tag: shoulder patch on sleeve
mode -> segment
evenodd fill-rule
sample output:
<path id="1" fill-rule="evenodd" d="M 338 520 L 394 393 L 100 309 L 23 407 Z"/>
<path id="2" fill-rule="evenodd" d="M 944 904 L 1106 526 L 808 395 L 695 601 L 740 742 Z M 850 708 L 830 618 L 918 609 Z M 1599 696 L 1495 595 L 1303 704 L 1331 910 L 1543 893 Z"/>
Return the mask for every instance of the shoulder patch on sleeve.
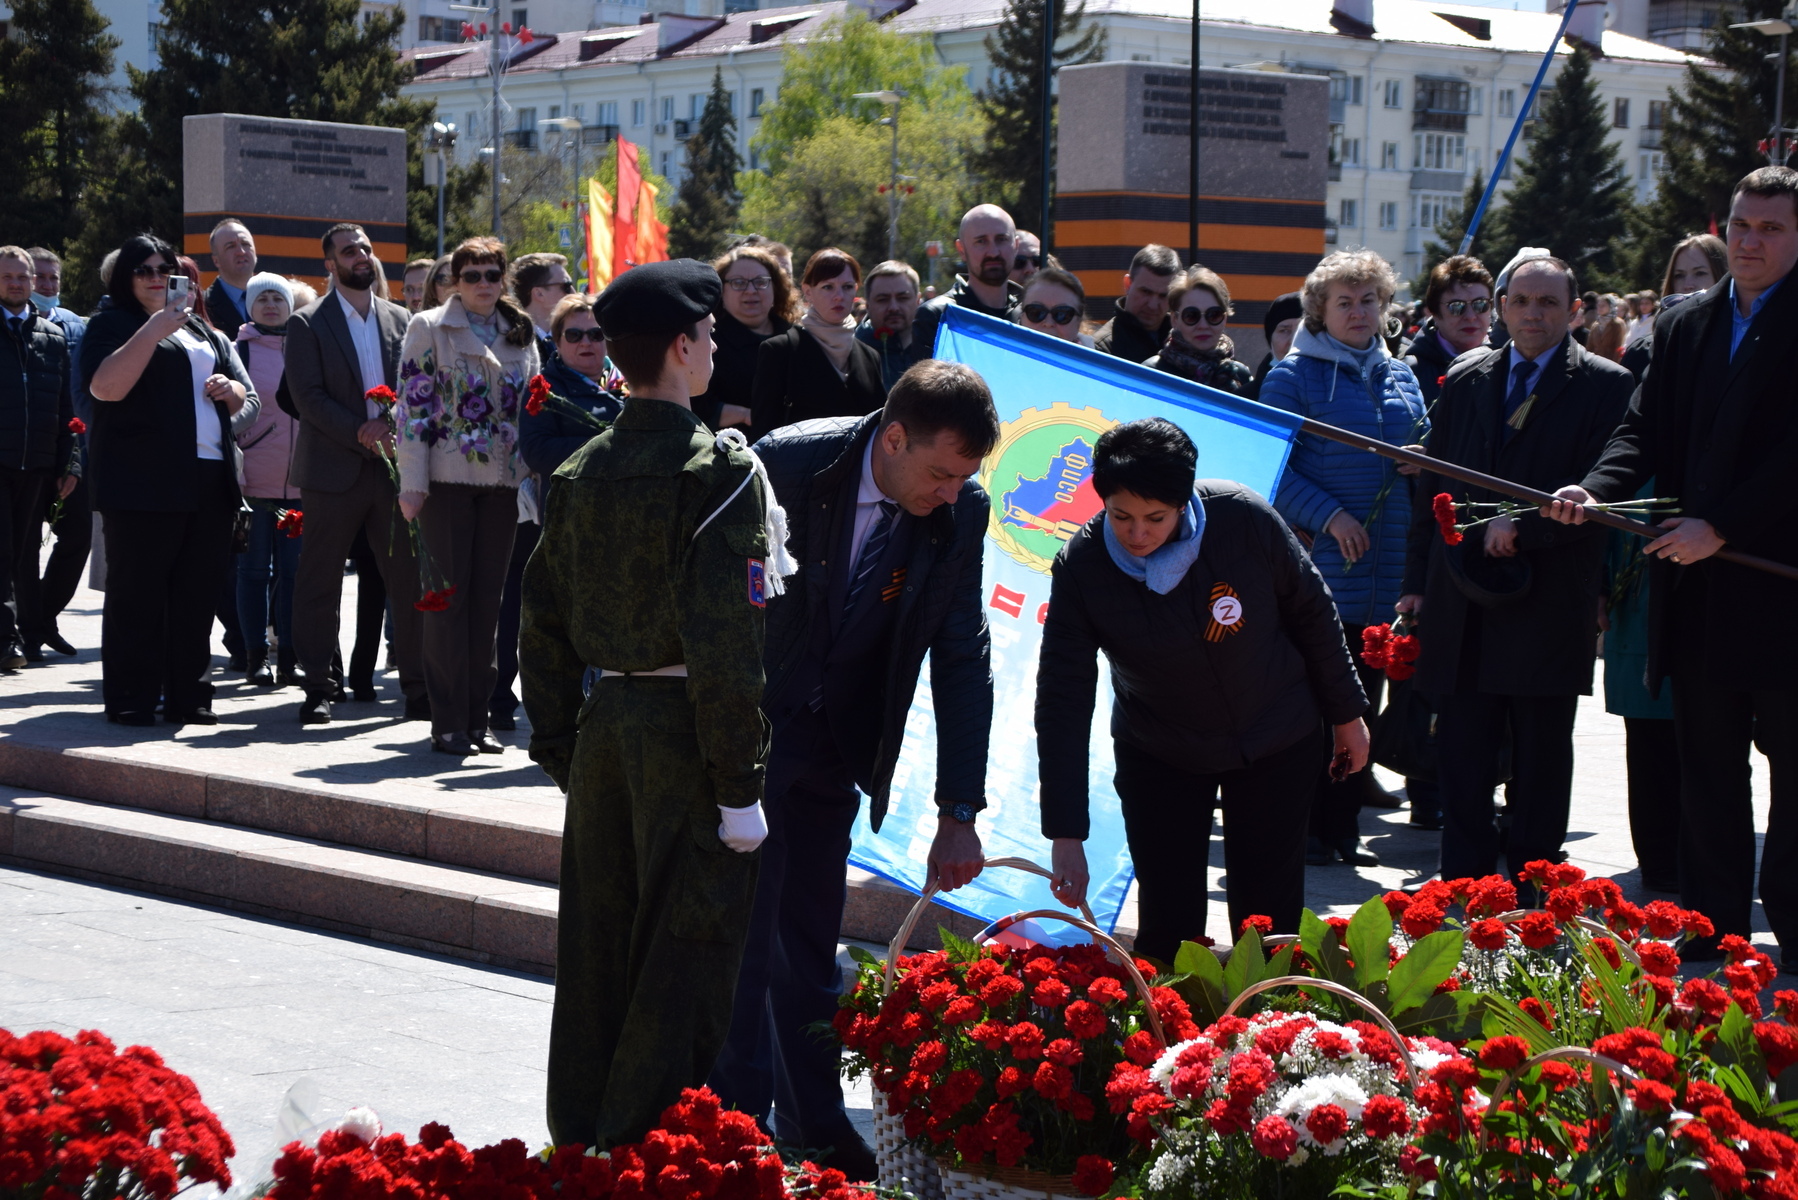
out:
<path id="1" fill-rule="evenodd" d="M 764 560 L 755 558 L 747 559 L 747 595 L 749 603 L 758 608 L 766 608 L 766 577 Z"/>

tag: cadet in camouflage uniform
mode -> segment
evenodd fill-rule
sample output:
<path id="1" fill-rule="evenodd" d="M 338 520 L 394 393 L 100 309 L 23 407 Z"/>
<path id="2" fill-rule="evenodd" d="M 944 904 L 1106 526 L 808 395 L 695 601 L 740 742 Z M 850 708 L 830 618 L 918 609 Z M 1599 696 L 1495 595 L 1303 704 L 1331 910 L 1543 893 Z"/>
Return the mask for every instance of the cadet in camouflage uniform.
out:
<path id="1" fill-rule="evenodd" d="M 602 293 L 594 310 L 632 394 L 613 425 L 565 461 L 548 493 L 542 537 L 524 576 L 520 658 L 523 701 L 533 729 L 529 753 L 568 795 L 560 883 L 557 983 L 548 1070 L 548 1122 L 556 1143 L 607 1147 L 641 1139 L 684 1088 L 703 1085 L 726 1036 L 765 827 L 760 804 L 768 739 L 761 713 L 764 586 L 780 586 L 769 577 L 766 478 L 752 454 L 717 439 L 690 410 L 689 396 L 705 391 L 711 372 L 711 326 L 721 287 L 715 271 L 691 259 L 634 267 Z M 598 669 L 586 696 L 582 677 Z"/>

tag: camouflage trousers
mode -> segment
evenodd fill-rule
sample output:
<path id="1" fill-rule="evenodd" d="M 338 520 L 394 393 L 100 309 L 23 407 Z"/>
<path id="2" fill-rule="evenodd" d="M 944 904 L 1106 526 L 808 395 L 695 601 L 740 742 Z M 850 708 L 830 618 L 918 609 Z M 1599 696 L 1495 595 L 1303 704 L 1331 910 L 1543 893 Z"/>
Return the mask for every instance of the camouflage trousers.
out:
<path id="1" fill-rule="evenodd" d="M 702 764 L 684 679 L 612 677 L 598 680 L 582 711 L 568 792 L 561 865 L 556 987 L 548 1069 L 548 1123 L 555 1143 L 608 1147 L 639 1140 L 686 1088 L 704 1084 L 729 1031 L 734 990 L 753 902 L 760 852 L 738 854 L 720 842 L 714 790 Z"/>

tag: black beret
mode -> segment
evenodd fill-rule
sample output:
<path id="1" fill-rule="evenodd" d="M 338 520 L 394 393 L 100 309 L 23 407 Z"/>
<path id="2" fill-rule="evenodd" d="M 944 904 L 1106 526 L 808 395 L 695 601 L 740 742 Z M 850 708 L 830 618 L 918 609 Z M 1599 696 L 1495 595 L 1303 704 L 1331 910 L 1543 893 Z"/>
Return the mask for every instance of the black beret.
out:
<path id="1" fill-rule="evenodd" d="M 1300 292 L 1289 292 L 1279 296 L 1270 305 L 1264 317 L 1264 333 L 1271 342 L 1275 328 L 1284 321 L 1302 317 L 1303 312 Z"/>
<path id="2" fill-rule="evenodd" d="M 685 258 L 639 265 L 623 272 L 604 289 L 595 302 L 594 315 L 607 340 L 638 334 L 669 334 L 686 330 L 716 310 L 721 300 L 722 283 L 712 266 L 694 259 Z"/>

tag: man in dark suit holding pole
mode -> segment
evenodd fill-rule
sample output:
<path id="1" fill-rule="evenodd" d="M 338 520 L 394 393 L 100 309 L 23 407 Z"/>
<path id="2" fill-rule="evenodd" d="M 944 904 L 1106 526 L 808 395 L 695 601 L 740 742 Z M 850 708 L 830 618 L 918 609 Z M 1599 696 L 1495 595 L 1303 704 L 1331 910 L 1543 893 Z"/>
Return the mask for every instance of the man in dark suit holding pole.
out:
<path id="1" fill-rule="evenodd" d="M 1437 527 L 1428 498 L 1447 492 L 1458 502 L 1493 503 L 1504 498 L 1424 470 L 1420 475 L 1401 597 L 1395 607 L 1418 618 L 1421 649 L 1416 685 L 1436 699 L 1442 816 L 1441 870 L 1447 879 L 1495 872 L 1501 855 L 1513 878 L 1528 862 L 1555 857 L 1566 837 L 1573 771 L 1573 732 L 1579 696 L 1591 692 L 1604 542 L 1599 529 L 1569 530 L 1532 512 L 1500 517 L 1465 531 L 1462 543 L 1450 546 Z M 1548 491 L 1589 471 L 1626 408 L 1634 380 L 1624 368 L 1585 351 L 1568 332 L 1580 304 L 1574 272 L 1557 257 L 1529 258 L 1513 270 L 1502 305 L 1511 343 L 1462 355 L 1448 372 L 1425 446 L 1435 458 Z M 1512 754 L 1508 831 L 1501 841 L 1492 802 L 1508 727 Z M 1492 516 L 1491 509 L 1460 510 L 1460 524 Z M 1526 904 L 1532 889 L 1519 885 Z"/>
<path id="2" fill-rule="evenodd" d="M 382 457 L 393 455 L 392 416 L 366 394 L 377 386 L 397 387 L 400 351 L 410 314 L 378 293 L 384 284 L 367 235 L 358 225 L 338 224 L 322 237 L 325 265 L 334 285 L 326 295 L 289 318 L 285 350 L 285 380 L 301 422 L 289 478 L 301 488 L 305 530 L 294 595 L 294 641 L 307 695 L 298 715 L 302 725 L 331 721 L 331 663 L 339 648 L 339 615 L 344 564 L 357 530 L 364 529 L 377 558 L 390 602 L 394 650 L 408 718 L 429 718 L 422 663 L 421 616 L 413 606 L 419 595 L 418 567 L 404 522 L 398 514 L 394 484 Z"/>
<path id="3" fill-rule="evenodd" d="M 1742 178 L 1732 198 L 1727 234 L 1730 277 L 1656 320 L 1649 365 L 1625 419 L 1594 468 L 1575 486 L 1562 487 L 1549 515 L 1570 524 L 1583 523 L 1586 502 L 1628 500 L 1652 477 L 1657 496 L 1677 497 L 1680 514 L 1661 522 L 1665 535 L 1649 543 L 1650 689 L 1671 681 L 1675 732 L 1681 764 L 1680 902 L 1711 917 L 1718 934 L 1750 935 L 1756 861 L 1748 750 L 1756 744 L 1771 762 L 1771 807 L 1759 872 L 1761 904 L 1790 971 L 1798 962 L 1798 653 L 1788 626 L 1798 602 L 1798 582 L 1712 557 L 1723 546 L 1798 566 L 1798 315 L 1798 287 L 1789 279 L 1798 261 L 1798 171 L 1770 165 Z M 1686 944 L 1680 955 L 1689 961 L 1722 957 L 1715 938 Z"/>
<path id="4" fill-rule="evenodd" d="M 862 791 L 870 797 L 872 826 L 880 828 L 924 656 L 928 651 L 937 731 L 936 832 L 929 854 L 929 882 L 947 891 L 974 879 L 983 862 L 974 820 L 982 808 L 993 704 L 990 643 L 981 597 L 984 537 L 991 505 L 973 476 L 1000 433 L 987 384 L 966 365 L 932 360 L 913 365 L 895 384 L 882 410 L 859 418 L 824 418 L 778 429 L 756 444 L 789 520 L 789 544 L 802 565 L 784 595 L 768 599 L 763 710 L 772 727 L 765 802 L 769 827 L 728 1042 L 710 1078 L 723 1100 L 768 1122 L 771 1104 L 776 1135 L 859 1181 L 874 1178 L 874 1156 L 843 1110 L 839 1048 L 828 1029 L 842 985 L 836 950 L 846 896 L 847 855 Z"/>

